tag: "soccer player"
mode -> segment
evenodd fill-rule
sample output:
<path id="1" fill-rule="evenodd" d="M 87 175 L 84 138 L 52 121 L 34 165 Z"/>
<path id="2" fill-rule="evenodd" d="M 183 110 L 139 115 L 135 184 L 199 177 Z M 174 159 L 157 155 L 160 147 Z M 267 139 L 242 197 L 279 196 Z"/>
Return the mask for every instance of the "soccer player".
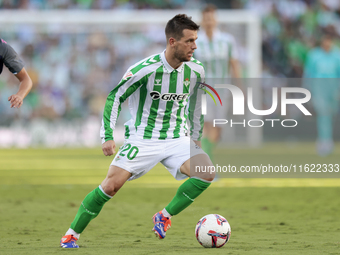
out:
<path id="1" fill-rule="evenodd" d="M 198 48 L 195 52 L 195 57 L 203 63 L 206 73 L 207 83 L 212 86 L 217 83 L 225 82 L 225 78 L 230 78 L 229 71 L 230 70 L 233 78 L 241 78 L 241 74 L 236 43 L 235 39 L 231 34 L 223 33 L 217 28 L 216 11 L 216 7 L 212 4 L 208 4 L 202 11 L 202 20 L 201 24 L 203 28 L 198 34 L 197 44 Z M 213 127 L 213 119 L 224 117 L 225 119 L 227 112 L 226 104 L 228 100 L 228 94 L 226 94 L 226 90 L 224 90 L 219 93 L 222 98 L 223 106 L 214 111 L 210 111 L 205 117 L 204 130 L 202 142 L 202 147 L 212 160 L 212 152 L 220 138 L 221 132 L 221 127 Z M 214 109 L 215 106 L 213 100 L 208 100 L 208 109 Z M 218 116 L 217 116 L 213 113 L 218 113 Z M 211 81 L 213 84 L 209 84 Z"/>
<path id="2" fill-rule="evenodd" d="M 11 108 L 20 108 L 23 103 L 23 99 L 27 96 L 32 87 L 32 81 L 25 68 L 23 62 L 18 55 L 11 46 L 7 44 L 7 42 L 0 38 L 0 75 L 3 69 L 3 65 L 5 65 L 17 78 L 20 82 L 19 89 L 17 93 L 13 95 L 9 96 L 8 100 L 11 104 Z"/>
<path id="3" fill-rule="evenodd" d="M 78 248 L 76 242 L 83 231 L 92 219 L 98 215 L 105 203 L 114 196 L 127 180 L 132 180 L 140 177 L 145 174 L 160 161 L 174 177 L 179 180 L 189 177 L 179 188 L 171 202 L 162 210 L 153 215 L 153 230 L 160 239 L 165 238 L 166 232 L 171 226 L 171 217 L 178 214 L 193 202 L 211 183 L 214 178 L 214 173 L 194 170 L 194 166 L 212 167 L 212 164 L 208 156 L 200 147 L 200 142 L 203 126 L 203 119 L 200 100 L 202 92 L 198 85 L 198 81 L 204 81 L 204 69 L 202 64 L 192 57 L 196 47 L 197 32 L 200 27 L 184 14 L 180 14 L 168 21 L 165 30 L 167 45 L 165 51 L 147 58 L 130 67 L 118 85 L 110 92 L 105 105 L 101 130 L 102 148 L 104 155 L 109 156 L 115 153 L 114 131 L 116 122 L 123 102 L 129 97 L 129 107 L 132 118 L 125 125 L 125 142 L 116 155 L 110 166 L 106 177 L 100 185 L 85 197 L 69 229 L 61 240 L 60 245 L 65 248 Z M 187 123 L 189 136 L 186 135 Z"/>
<path id="4" fill-rule="evenodd" d="M 304 69 L 304 78 L 315 78 L 313 79 L 307 79 L 304 83 L 311 92 L 312 96 L 312 101 L 317 117 L 317 128 L 318 132 L 317 137 L 317 151 L 319 155 L 324 156 L 330 154 L 333 150 L 334 145 L 333 140 L 333 116 L 337 113 L 339 106 L 340 85 L 339 81 L 340 75 L 340 53 L 339 49 L 334 47 L 333 44 L 332 37 L 328 35 L 324 35 L 321 40 L 321 47 L 317 47 L 313 49 L 308 53 Z"/>

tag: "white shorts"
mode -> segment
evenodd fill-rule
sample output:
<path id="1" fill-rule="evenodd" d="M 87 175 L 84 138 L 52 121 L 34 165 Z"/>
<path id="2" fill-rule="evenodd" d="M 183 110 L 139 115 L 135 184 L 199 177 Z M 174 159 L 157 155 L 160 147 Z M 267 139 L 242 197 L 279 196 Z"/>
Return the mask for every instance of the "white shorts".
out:
<path id="1" fill-rule="evenodd" d="M 137 179 L 152 169 L 159 162 L 163 164 L 166 168 L 177 180 L 181 180 L 187 178 L 188 176 L 181 173 L 180 168 L 182 164 L 192 157 L 199 154 L 206 154 L 202 149 L 193 142 L 190 138 L 186 136 L 174 139 L 156 140 L 143 139 L 133 136 L 125 140 L 124 144 L 120 148 L 111 164 L 117 166 L 126 170 L 132 174 L 129 180 Z"/>

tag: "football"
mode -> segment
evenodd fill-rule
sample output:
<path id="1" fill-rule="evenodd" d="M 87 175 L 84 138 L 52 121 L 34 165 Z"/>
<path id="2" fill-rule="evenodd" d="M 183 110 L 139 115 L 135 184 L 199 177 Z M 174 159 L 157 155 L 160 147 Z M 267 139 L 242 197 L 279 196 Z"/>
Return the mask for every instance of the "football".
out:
<path id="1" fill-rule="evenodd" d="M 226 219 L 222 216 L 217 214 L 210 214 L 201 218 L 198 222 L 196 226 L 195 231 L 196 238 L 201 245 L 206 248 L 219 248 L 226 244 L 229 241 L 231 233 L 231 229 L 230 225 Z"/>

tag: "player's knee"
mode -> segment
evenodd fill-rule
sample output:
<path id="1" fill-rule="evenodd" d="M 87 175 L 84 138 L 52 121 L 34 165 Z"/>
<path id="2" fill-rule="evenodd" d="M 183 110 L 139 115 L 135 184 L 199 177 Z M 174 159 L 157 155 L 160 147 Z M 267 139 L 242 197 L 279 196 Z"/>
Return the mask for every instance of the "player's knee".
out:
<path id="1" fill-rule="evenodd" d="M 212 182 L 214 180 L 216 173 L 214 172 L 210 172 L 208 173 L 204 176 L 203 176 L 202 180 L 203 179 L 207 181 Z"/>
<path id="2" fill-rule="evenodd" d="M 206 181 L 211 182 L 214 180 L 216 174 L 215 171 L 203 171 L 205 172 L 201 171 L 203 172 L 197 172 L 191 176 L 196 177 L 202 179 Z"/>
<path id="3" fill-rule="evenodd" d="M 120 185 L 116 183 L 112 180 L 106 178 L 102 183 L 101 185 L 105 193 L 111 196 L 113 196 L 117 193 L 121 186 Z"/>
<path id="4" fill-rule="evenodd" d="M 112 196 L 116 193 L 113 185 L 105 184 L 103 185 L 102 183 L 102 187 L 105 193 L 111 196 Z"/>

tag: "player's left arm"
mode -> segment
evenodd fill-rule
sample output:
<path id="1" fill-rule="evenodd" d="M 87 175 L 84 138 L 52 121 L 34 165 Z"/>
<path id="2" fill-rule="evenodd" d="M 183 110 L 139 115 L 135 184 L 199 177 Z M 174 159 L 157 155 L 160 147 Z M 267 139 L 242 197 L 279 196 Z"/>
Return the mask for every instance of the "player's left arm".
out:
<path id="1" fill-rule="evenodd" d="M 21 71 L 16 74 L 15 75 L 20 82 L 19 89 L 17 93 L 13 95 L 9 96 L 8 101 L 10 102 L 11 106 L 11 108 L 20 108 L 23 103 L 23 100 L 27 95 L 30 91 L 32 87 L 32 81 L 25 68 L 23 67 L 21 70 Z"/>
<path id="2" fill-rule="evenodd" d="M 200 145 L 196 143 L 200 141 L 202 137 L 204 122 L 204 116 L 202 113 L 202 96 L 205 92 L 201 89 L 200 88 L 200 84 L 196 82 L 196 85 L 189 99 L 189 103 L 188 116 L 189 124 L 190 136 L 195 142 L 196 144 L 200 146 Z M 202 67 L 200 72 L 195 72 L 197 76 L 198 80 L 196 81 L 205 82 L 205 74 L 204 69 L 202 64 L 201 68 Z"/>

